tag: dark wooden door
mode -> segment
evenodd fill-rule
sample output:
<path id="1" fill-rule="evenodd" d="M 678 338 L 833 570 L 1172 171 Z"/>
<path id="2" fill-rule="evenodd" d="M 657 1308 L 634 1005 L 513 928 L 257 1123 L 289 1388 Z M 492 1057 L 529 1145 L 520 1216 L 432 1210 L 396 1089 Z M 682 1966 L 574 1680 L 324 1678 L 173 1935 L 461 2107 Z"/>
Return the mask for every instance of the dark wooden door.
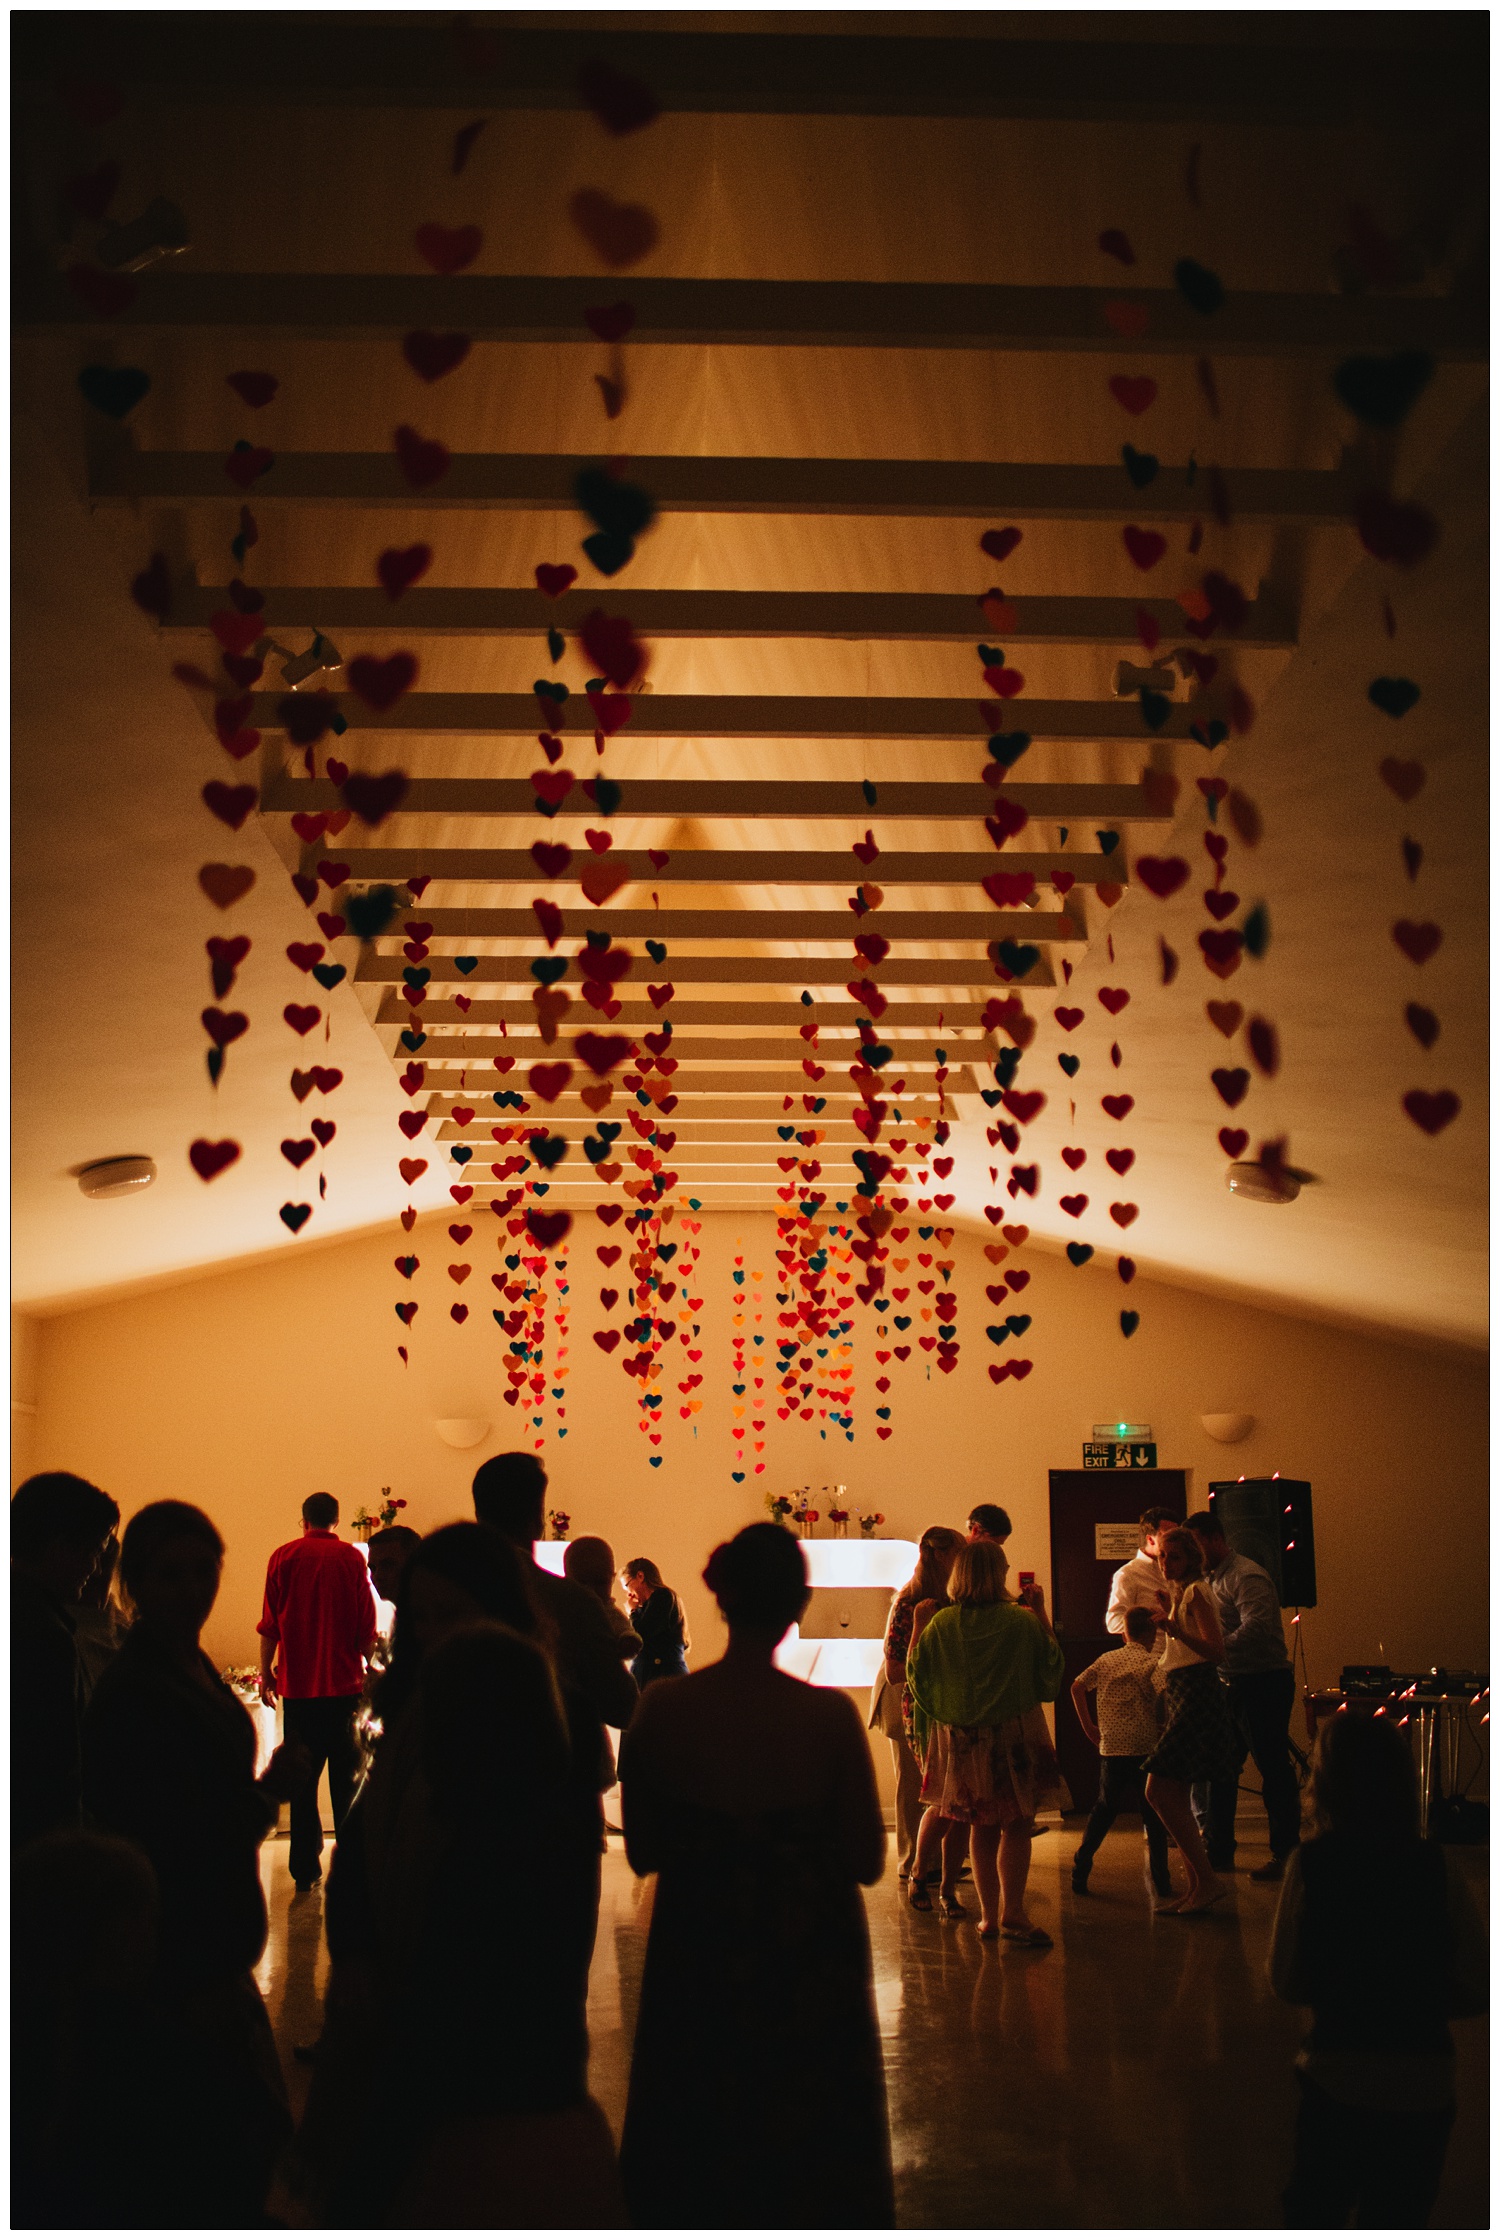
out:
<path id="1" fill-rule="evenodd" d="M 1112 1573 L 1136 1551 L 1136 1522 L 1144 1509 L 1161 1505 L 1185 1516 L 1187 1507 L 1186 1473 L 1181 1470 L 1129 1471 L 1054 1470 L 1049 1473 L 1051 1550 L 1051 1613 L 1066 1659 L 1065 1679 L 1055 1707 L 1057 1751 L 1062 1773 L 1076 1811 L 1088 1811 L 1098 1791 L 1098 1755 L 1079 1727 L 1069 1693 L 1073 1678 L 1117 1642 L 1105 1632 L 1104 1618 Z"/>

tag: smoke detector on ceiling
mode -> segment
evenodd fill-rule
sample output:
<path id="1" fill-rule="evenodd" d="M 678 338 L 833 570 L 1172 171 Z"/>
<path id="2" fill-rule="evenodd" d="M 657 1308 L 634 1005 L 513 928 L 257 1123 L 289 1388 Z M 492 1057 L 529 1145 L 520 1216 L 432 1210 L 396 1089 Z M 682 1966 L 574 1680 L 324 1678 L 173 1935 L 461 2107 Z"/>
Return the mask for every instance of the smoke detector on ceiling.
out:
<path id="1" fill-rule="evenodd" d="M 154 1160 L 146 1156 L 118 1156 L 89 1163 L 77 1171 L 78 1184 L 84 1195 L 91 1199 L 107 1199 L 136 1194 L 151 1185 L 156 1180 L 157 1170 Z"/>

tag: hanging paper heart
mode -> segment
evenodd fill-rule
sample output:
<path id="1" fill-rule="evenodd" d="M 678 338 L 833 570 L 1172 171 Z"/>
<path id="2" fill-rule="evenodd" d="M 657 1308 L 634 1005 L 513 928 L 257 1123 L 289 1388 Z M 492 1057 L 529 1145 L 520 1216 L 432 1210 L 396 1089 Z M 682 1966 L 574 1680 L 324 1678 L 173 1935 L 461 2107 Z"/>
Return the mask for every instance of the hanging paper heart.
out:
<path id="1" fill-rule="evenodd" d="M 1023 536 L 1023 531 L 1014 525 L 1002 529 L 985 531 L 979 541 L 981 550 L 989 557 L 1002 564 L 1018 546 Z"/>
<path id="2" fill-rule="evenodd" d="M 1230 916 L 1239 906 L 1240 896 L 1231 890 L 1206 890 L 1203 896 L 1204 906 L 1216 920 L 1222 920 Z"/>
<path id="3" fill-rule="evenodd" d="M 1406 1093 L 1402 1100 L 1403 1108 L 1416 1125 L 1429 1135 L 1436 1135 L 1448 1126 L 1461 1109 L 1460 1098 L 1450 1090 L 1431 1092 L 1414 1090 Z"/>
<path id="4" fill-rule="evenodd" d="M 1138 1216 L 1139 1209 L 1136 1205 L 1128 1203 L 1113 1203 L 1109 1209 L 1111 1219 L 1123 1228 L 1132 1225 Z"/>
<path id="5" fill-rule="evenodd" d="M 1402 718 L 1420 700 L 1421 690 L 1411 679 L 1382 676 L 1373 681 L 1368 689 L 1367 697 L 1374 706 L 1394 719 Z"/>
<path id="6" fill-rule="evenodd" d="M 1135 1163 L 1136 1153 L 1129 1149 L 1111 1149 L 1106 1151 L 1106 1162 L 1117 1175 L 1123 1177 Z"/>
<path id="7" fill-rule="evenodd" d="M 1154 455 L 1137 451 L 1127 442 L 1122 448 L 1122 459 L 1128 476 L 1134 488 L 1139 490 L 1149 486 L 1159 472 L 1159 459 Z"/>
<path id="8" fill-rule="evenodd" d="M 627 863 L 617 858 L 593 860 L 584 866 L 579 875 L 579 884 L 588 900 L 596 907 L 600 907 L 635 876 Z"/>
<path id="9" fill-rule="evenodd" d="M 420 330 L 408 333 L 403 339 L 402 353 L 407 363 L 420 378 L 430 384 L 440 379 L 463 363 L 471 350 L 471 338 L 461 333 L 439 333 Z"/>
<path id="10" fill-rule="evenodd" d="M 1392 938 L 1405 955 L 1416 965 L 1425 964 L 1441 945 L 1443 937 L 1441 928 L 1432 922 L 1417 923 L 1401 920 L 1392 926 Z"/>
<path id="11" fill-rule="evenodd" d="M 337 1133 L 336 1122 L 316 1117 L 310 1124 L 312 1133 L 322 1147 L 326 1148 Z"/>
<path id="12" fill-rule="evenodd" d="M 1423 506 L 1394 500 L 1381 491 L 1368 491 L 1358 500 L 1355 510 L 1356 527 L 1363 547 L 1377 560 L 1405 567 L 1414 566 L 1431 551 L 1439 535 L 1438 523 Z"/>
<path id="13" fill-rule="evenodd" d="M 1435 368 L 1433 358 L 1425 351 L 1415 349 L 1396 352 L 1388 357 L 1353 357 L 1338 365 L 1333 378 L 1335 392 L 1357 419 L 1370 426 L 1386 429 L 1399 427 L 1432 378 Z"/>
<path id="14" fill-rule="evenodd" d="M 1134 1108 L 1135 1098 L 1127 1093 L 1118 1095 L 1106 1095 L 1100 1099 L 1101 1107 L 1109 1117 L 1117 1121 L 1123 1120 Z"/>
<path id="15" fill-rule="evenodd" d="M 242 1155 L 242 1147 L 232 1139 L 225 1139 L 215 1142 L 199 1138 L 191 1144 L 188 1155 L 194 1170 L 204 1182 L 208 1182 L 237 1161 Z"/>
<path id="16" fill-rule="evenodd" d="M 483 241 L 482 229 L 472 224 L 450 229 L 434 222 L 426 222 L 416 229 L 414 241 L 418 254 L 435 271 L 444 275 L 451 275 L 466 269 L 479 254 Z"/>
<path id="17" fill-rule="evenodd" d="M 376 559 L 376 577 L 393 602 L 428 572 L 433 561 L 433 550 L 428 544 L 420 542 L 405 548 L 386 548 Z"/>
<path id="18" fill-rule="evenodd" d="M 1149 856 L 1136 858 L 1134 874 L 1157 899 L 1167 899 L 1184 885 L 1190 876 L 1190 867 L 1186 861 L 1178 857 L 1162 859 Z"/>
<path id="19" fill-rule="evenodd" d="M 1081 1066 L 1081 1059 L 1076 1055 L 1069 1053 L 1058 1053 L 1058 1063 L 1061 1068 L 1070 1079 L 1075 1078 Z"/>
<path id="20" fill-rule="evenodd" d="M 1155 402 L 1158 392 L 1158 385 L 1152 377 L 1116 375 L 1108 380 L 1109 393 L 1131 416 L 1140 416 Z"/>
<path id="21" fill-rule="evenodd" d="M 1246 936 L 1234 929 L 1202 930 L 1197 937 L 1207 968 L 1221 978 L 1228 978 L 1239 966 Z"/>
<path id="22" fill-rule="evenodd" d="M 81 369 L 77 377 L 78 388 L 87 402 L 104 415 L 122 422 L 149 392 L 152 385 L 149 374 L 137 367 L 112 367 L 91 364 Z"/>
<path id="23" fill-rule="evenodd" d="M 280 1219 L 295 1236 L 311 1216 L 313 1208 L 308 1204 L 296 1204 L 288 1202 L 279 1208 Z"/>
<path id="24" fill-rule="evenodd" d="M 368 654 L 356 656 L 347 666 L 348 683 L 355 694 L 377 713 L 385 713 L 413 686 L 418 673 L 418 661 L 410 652 L 400 651 L 382 659 Z"/>
<path id="25" fill-rule="evenodd" d="M 1087 1195 L 1080 1194 L 1061 1198 L 1059 1203 L 1063 1211 L 1073 1218 L 1078 1218 L 1087 1207 L 1089 1202 Z"/>
<path id="26" fill-rule="evenodd" d="M 1130 1001 L 1130 992 L 1122 988 L 1109 988 L 1101 987 L 1097 992 L 1100 1003 L 1112 1017 L 1117 1016 L 1127 1007 Z"/>
<path id="27" fill-rule="evenodd" d="M 274 454 L 265 446 L 253 446 L 246 442 L 238 442 L 224 461 L 224 470 L 229 479 L 241 489 L 248 489 L 275 465 Z"/>
<path id="28" fill-rule="evenodd" d="M 312 969 L 313 976 L 325 990 L 330 991 L 346 977 L 347 969 L 343 964 L 330 964 L 315 964 Z"/>
<path id="29" fill-rule="evenodd" d="M 567 207 L 574 226 L 604 264 L 617 271 L 642 261 L 658 243 L 659 227 L 653 212 L 641 205 L 616 203 L 606 192 L 595 188 L 582 188 L 572 196 Z"/>
<path id="30" fill-rule="evenodd" d="M 1227 1038 L 1236 1034 L 1244 1016 L 1243 1007 L 1237 1003 L 1209 1001 L 1205 1007 L 1208 1018 L 1217 1030 Z"/>
<path id="31" fill-rule="evenodd" d="M 541 1062 L 531 1067 L 527 1077 L 531 1091 L 545 1102 L 554 1102 L 563 1092 L 572 1078 L 573 1068 L 567 1060 L 554 1063 Z"/>
<path id="32" fill-rule="evenodd" d="M 1158 532 L 1129 525 L 1123 529 L 1122 537 L 1127 553 L 1135 567 L 1142 572 L 1148 572 L 1160 562 L 1167 550 L 1167 539 Z"/>
<path id="33" fill-rule="evenodd" d="M 258 789 L 252 785 L 231 786 L 213 779 L 202 788 L 202 798 L 212 814 L 231 829 L 237 831 L 243 826 L 258 801 Z"/>
<path id="34" fill-rule="evenodd" d="M 1387 757 L 1379 766 L 1379 774 L 1386 785 L 1402 802 L 1409 802 L 1422 790 L 1427 774 L 1425 767 L 1417 762 L 1403 762 Z"/>
<path id="35" fill-rule="evenodd" d="M 1136 1310 L 1122 1310 L 1119 1318 L 1121 1331 L 1125 1338 L 1132 1337 L 1139 1326 L 1140 1316 Z"/>
<path id="36" fill-rule="evenodd" d="M 1212 1072 L 1210 1078 L 1222 1100 L 1233 1110 L 1248 1092 L 1250 1081 L 1249 1069 L 1237 1068 L 1233 1069 L 1217 1069 Z"/>
<path id="37" fill-rule="evenodd" d="M 1425 1050 L 1433 1047 L 1441 1031 L 1439 1019 L 1432 1011 L 1421 1005 L 1413 1003 L 1406 1006 L 1405 1019 L 1411 1032 Z"/>
<path id="38" fill-rule="evenodd" d="M 294 1167 L 299 1168 L 314 1155 L 316 1147 L 313 1138 L 295 1140 L 284 1139 L 280 1146 L 281 1153 Z"/>
<path id="39" fill-rule="evenodd" d="M 539 563 L 534 570 L 535 578 L 539 590 L 549 599 L 555 599 L 564 594 L 577 579 L 577 570 L 570 564 L 555 564 Z"/>
<path id="40" fill-rule="evenodd" d="M 396 1314 L 403 1324 L 409 1327 L 415 1315 L 419 1309 L 419 1302 L 409 1301 L 396 1304 L 395 1309 Z"/>
<path id="41" fill-rule="evenodd" d="M 450 454 L 447 447 L 438 439 L 423 439 L 415 429 L 406 423 L 395 429 L 393 444 L 403 476 L 412 488 L 423 488 L 433 485 L 445 475 L 450 465 Z"/>
<path id="42" fill-rule="evenodd" d="M 1076 1242 L 1070 1242 L 1065 1246 L 1066 1256 L 1075 1267 L 1082 1267 L 1093 1257 L 1095 1249 L 1092 1245 Z"/>
<path id="43" fill-rule="evenodd" d="M 205 894 L 221 911 L 229 909 L 254 886 L 256 874 L 252 868 L 245 866 L 231 866 L 220 863 L 213 863 L 202 866 L 197 875 L 199 884 Z"/>
<path id="44" fill-rule="evenodd" d="M 227 383 L 249 409 L 262 409 L 274 399 L 280 387 L 279 378 L 265 371 L 241 370 L 226 377 Z"/>

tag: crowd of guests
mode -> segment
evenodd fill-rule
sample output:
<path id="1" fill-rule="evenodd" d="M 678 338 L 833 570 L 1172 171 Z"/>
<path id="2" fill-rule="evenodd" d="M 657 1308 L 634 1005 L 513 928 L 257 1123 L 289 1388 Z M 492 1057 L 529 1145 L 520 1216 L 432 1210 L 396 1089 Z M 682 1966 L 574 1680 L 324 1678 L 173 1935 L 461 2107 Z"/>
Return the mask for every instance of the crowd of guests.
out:
<path id="1" fill-rule="evenodd" d="M 647 1558 L 623 1566 L 600 1539 L 570 1542 L 561 1579 L 537 1563 L 547 1479 L 534 1455 L 492 1457 L 474 1477 L 474 1521 L 377 1533 L 364 1554 L 339 1539 L 333 1497 L 309 1496 L 301 1534 L 271 1555 L 260 1627 L 262 1701 L 281 1701 L 285 1741 L 259 1766 L 256 1724 L 199 1645 L 219 1589 L 224 1542 L 202 1509 L 158 1500 L 121 1523 L 110 1496 L 65 1473 L 30 1479 L 12 1498 L 13 1796 L 16 2030 L 13 2223 L 39 2227 L 256 2226 L 272 2217 L 339 2227 L 882 2227 L 895 2220 L 884 2083 L 861 1888 L 882 1878 L 886 1839 L 869 1747 L 849 1697 L 792 1679 L 774 1657 L 809 1600 L 801 1545 L 779 1525 L 752 1525 L 713 1552 L 704 1575 L 729 1631 L 724 1656 L 692 1673 L 682 1603 Z M 1405 1741 L 1383 1722 L 1342 1716 L 1323 1728 L 1314 1763 L 1315 1836 L 1301 1844 L 1297 1783 L 1271 1824 L 1281 1898 L 1269 1969 L 1278 1993 L 1311 2009 L 1288 2222 L 1333 2225 L 1394 2201 L 1414 2225 L 1431 2212 L 1454 2108 L 1450 2016 L 1482 2008 L 1485 1946 L 1462 1876 L 1418 1832 L 1415 1776 Z M 982 1503 L 963 1534 L 934 1526 L 892 1608 L 870 1717 L 896 1756 L 898 1871 L 915 1910 L 962 1917 L 961 1876 L 972 1873 L 980 1936 L 1045 1950 L 1054 1940 L 1026 1909 L 1035 1816 L 1060 1785 L 1043 1707 L 1061 1693 L 1066 1660 L 1034 1580 L 1009 1591 L 1005 1511 Z M 1167 1893 L 1169 1835 L 1189 1875 L 1174 1910 L 1202 1914 L 1220 1894 L 1245 1741 L 1271 1790 L 1280 1690 L 1255 1569 L 1214 1539 L 1213 1519 L 1152 1516 L 1110 1599 L 1121 1643 L 1073 1679 L 1073 1702 L 1101 1749 L 1101 1789 L 1073 1867 L 1078 1891 L 1118 1810 L 1144 1805 L 1151 1880 Z M 317 1781 L 326 1767 L 337 1835 L 323 1904 L 330 1977 L 305 2115 L 297 2131 L 255 1971 L 268 1935 L 259 1846 L 289 1804 L 291 1875 L 303 1891 L 323 1876 Z M 588 2088 L 586 2002 L 605 1844 L 603 1800 L 617 1776 L 629 1864 L 657 1877 L 620 2152 Z M 817 2092 L 773 2093 L 790 2048 Z M 371 2076 L 400 2080 L 385 2127 Z"/>

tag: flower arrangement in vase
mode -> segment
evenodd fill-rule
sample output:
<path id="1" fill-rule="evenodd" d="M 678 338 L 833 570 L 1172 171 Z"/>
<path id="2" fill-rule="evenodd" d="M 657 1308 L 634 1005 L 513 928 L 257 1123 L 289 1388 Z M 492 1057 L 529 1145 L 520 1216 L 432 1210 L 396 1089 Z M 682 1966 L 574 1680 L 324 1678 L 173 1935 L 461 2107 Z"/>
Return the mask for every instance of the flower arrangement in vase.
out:
<path id="1" fill-rule="evenodd" d="M 381 1501 L 375 1513 L 371 1514 L 363 1504 L 350 1521 L 350 1532 L 366 1540 L 377 1531 L 389 1529 L 397 1520 L 400 1512 L 408 1506 L 406 1500 L 393 1497 L 390 1486 L 381 1488 Z"/>
<path id="2" fill-rule="evenodd" d="M 827 1512 L 828 1520 L 833 1527 L 836 1537 L 845 1537 L 850 1519 L 850 1511 L 841 1505 L 830 1506 Z"/>
<path id="3" fill-rule="evenodd" d="M 795 1502 L 793 1497 L 785 1494 L 768 1493 L 765 1498 L 765 1505 L 773 1522 L 779 1525 L 784 1525 L 786 1521 L 794 1512 Z"/>
<path id="4" fill-rule="evenodd" d="M 877 1528 L 886 1521 L 882 1512 L 861 1513 L 859 1520 L 861 1536 L 868 1539 L 873 1536 Z"/>
<path id="5" fill-rule="evenodd" d="M 261 1673 L 258 1665 L 245 1665 L 224 1667 L 220 1676 L 242 1702 L 254 1712 L 261 1708 Z"/>
<path id="6" fill-rule="evenodd" d="M 793 1522 L 798 1525 L 803 1537 L 812 1537 L 812 1529 L 819 1520 L 819 1512 L 810 1506 L 810 1489 L 802 1489 L 791 1512 Z"/>
<path id="7" fill-rule="evenodd" d="M 569 1536 L 571 1521 L 569 1513 L 556 1509 L 547 1511 L 547 1521 L 553 1540 L 566 1541 Z"/>

